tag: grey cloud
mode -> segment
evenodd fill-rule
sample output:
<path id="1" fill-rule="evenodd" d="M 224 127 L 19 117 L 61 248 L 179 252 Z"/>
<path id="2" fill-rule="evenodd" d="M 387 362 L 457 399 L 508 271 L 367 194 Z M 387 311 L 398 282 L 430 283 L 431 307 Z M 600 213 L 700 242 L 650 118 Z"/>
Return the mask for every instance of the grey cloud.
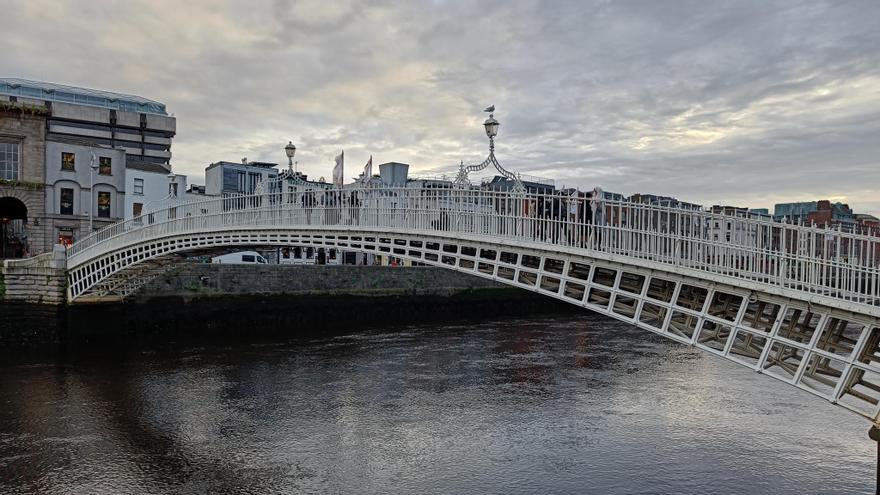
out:
<path id="1" fill-rule="evenodd" d="M 870 0 L 842 2 L 529 2 L 365 2 L 110 2 L 56 3 L 35 0 L 7 4 L 0 22 L 0 42 L 5 48 L 0 73 L 139 94 L 165 102 L 178 118 L 178 135 L 174 142 L 175 167 L 198 181 L 207 162 L 247 157 L 286 163 L 282 147 L 291 138 L 297 145 L 300 168 L 313 175 L 328 175 L 334 155 L 344 148 L 351 167 L 359 168 L 371 153 L 377 162 L 392 160 L 411 162 L 416 173 L 453 173 L 458 160 L 481 161 L 487 145 L 480 123 L 485 105 L 496 104 L 502 125 L 496 152 L 506 167 L 585 188 L 669 194 L 697 202 L 770 206 L 777 200 L 840 198 L 860 209 L 880 213 L 877 191 L 880 124 L 880 3 Z"/>

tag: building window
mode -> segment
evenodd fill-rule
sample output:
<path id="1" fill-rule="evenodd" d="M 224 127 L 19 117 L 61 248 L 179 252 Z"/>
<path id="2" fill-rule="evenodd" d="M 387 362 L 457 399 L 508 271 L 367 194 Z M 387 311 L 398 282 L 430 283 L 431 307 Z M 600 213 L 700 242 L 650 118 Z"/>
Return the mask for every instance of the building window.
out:
<path id="1" fill-rule="evenodd" d="M 9 180 L 19 180 L 20 172 L 20 147 L 18 143 L 0 142 L 0 179 Z"/>
<path id="2" fill-rule="evenodd" d="M 144 193 L 144 179 L 139 178 L 135 178 L 134 181 L 134 188 L 133 193 L 136 195 L 143 195 Z"/>
<path id="3" fill-rule="evenodd" d="M 133 203 L 133 207 L 132 211 L 133 217 L 140 217 L 142 214 L 143 207 L 143 203 Z"/>
<path id="4" fill-rule="evenodd" d="M 247 194 L 253 194 L 256 190 L 257 183 L 261 181 L 262 175 L 258 173 L 248 173 L 249 179 L 248 187 L 246 191 Z"/>
<path id="5" fill-rule="evenodd" d="M 60 193 L 60 214 L 65 215 L 73 215 L 74 190 L 70 188 L 61 188 Z"/>
<path id="6" fill-rule="evenodd" d="M 247 185 L 247 174 L 244 172 L 237 172 L 237 193 L 245 193 Z"/>
<path id="7" fill-rule="evenodd" d="M 112 175 L 112 159 L 109 157 L 99 157 L 99 170 L 98 168 L 99 175 Z"/>
<path id="8" fill-rule="evenodd" d="M 70 152 L 62 152 L 61 170 L 71 171 L 75 171 L 75 154 Z"/>
<path id="9" fill-rule="evenodd" d="M 110 218 L 111 204 L 111 197 L 110 192 L 98 192 L 98 218 Z"/>
<path id="10" fill-rule="evenodd" d="M 178 193 L 178 184 L 175 182 L 169 184 L 169 195 L 172 197 L 177 197 Z"/>

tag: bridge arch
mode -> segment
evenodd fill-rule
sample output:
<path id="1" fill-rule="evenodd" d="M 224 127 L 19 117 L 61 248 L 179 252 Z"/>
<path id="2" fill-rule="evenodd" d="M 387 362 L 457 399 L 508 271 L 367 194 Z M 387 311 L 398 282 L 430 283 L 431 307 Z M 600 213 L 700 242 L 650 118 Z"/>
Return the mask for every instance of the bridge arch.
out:
<path id="1" fill-rule="evenodd" d="M 171 257 L 204 249 L 288 246 L 338 249 L 393 256 L 493 280 L 579 306 L 735 362 L 784 381 L 868 417 L 876 417 L 876 402 L 865 391 L 880 384 L 880 373 L 868 370 L 880 348 L 880 325 L 871 317 L 781 296 L 753 291 L 722 283 L 561 250 L 480 239 L 452 237 L 445 233 L 401 233 L 394 230 L 316 227 L 291 229 L 241 228 L 182 234 L 149 240 L 116 249 L 71 270 L 70 298 L 74 300 L 116 293 L 125 297 L 166 267 Z"/>
<path id="2" fill-rule="evenodd" d="M 699 209 L 613 201 L 602 198 L 591 200 L 592 219 L 552 214 L 526 205 L 584 201 L 576 197 L 467 189 L 435 190 L 384 187 L 349 190 L 302 191 L 293 186 L 287 190 L 180 204 L 111 226 L 68 248 L 69 302 L 129 295 L 180 253 L 220 247 L 294 246 L 334 248 L 389 255 L 484 277 L 578 305 L 716 355 L 789 383 L 876 421 L 880 413 L 880 239 L 870 233 L 852 233 L 738 217 Z M 323 201 L 306 201 L 317 194 Z"/>

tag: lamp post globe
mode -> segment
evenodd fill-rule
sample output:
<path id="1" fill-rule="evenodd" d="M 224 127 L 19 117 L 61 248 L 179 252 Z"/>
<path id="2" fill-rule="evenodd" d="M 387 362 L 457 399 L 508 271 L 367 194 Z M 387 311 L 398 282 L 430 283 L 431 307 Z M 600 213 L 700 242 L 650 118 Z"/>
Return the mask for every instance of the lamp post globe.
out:
<path id="1" fill-rule="evenodd" d="M 483 124 L 485 128 L 487 136 L 492 139 L 497 135 L 498 129 L 500 125 L 498 121 L 490 113 L 490 115 Z"/>

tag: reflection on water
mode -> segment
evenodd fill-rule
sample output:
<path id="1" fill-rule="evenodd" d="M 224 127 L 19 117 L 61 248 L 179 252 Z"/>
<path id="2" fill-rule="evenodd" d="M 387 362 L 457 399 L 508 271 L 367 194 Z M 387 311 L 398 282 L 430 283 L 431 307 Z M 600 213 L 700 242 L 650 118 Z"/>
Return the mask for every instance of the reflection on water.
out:
<path id="1" fill-rule="evenodd" d="M 604 318 L 580 315 L 476 324 L 393 328 L 265 342 L 140 347 L 136 349 L 70 350 L 26 356 L 0 355 L 0 493 L 658 493 L 864 493 L 873 490 L 874 455 L 865 420 L 773 379 Z"/>

